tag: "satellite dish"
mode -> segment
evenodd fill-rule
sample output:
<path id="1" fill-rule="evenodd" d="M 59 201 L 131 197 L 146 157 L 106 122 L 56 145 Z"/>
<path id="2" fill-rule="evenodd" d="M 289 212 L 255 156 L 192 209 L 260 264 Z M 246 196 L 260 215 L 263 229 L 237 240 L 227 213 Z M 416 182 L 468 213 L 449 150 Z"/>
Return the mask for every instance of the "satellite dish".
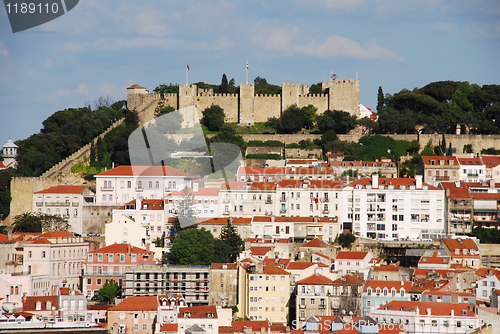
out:
<path id="1" fill-rule="evenodd" d="M 10 311 L 8 307 L 7 309 L 7 307 L 3 305 L 1 308 L 2 308 L 2 309 L 5 313 L 9 313 Z"/>

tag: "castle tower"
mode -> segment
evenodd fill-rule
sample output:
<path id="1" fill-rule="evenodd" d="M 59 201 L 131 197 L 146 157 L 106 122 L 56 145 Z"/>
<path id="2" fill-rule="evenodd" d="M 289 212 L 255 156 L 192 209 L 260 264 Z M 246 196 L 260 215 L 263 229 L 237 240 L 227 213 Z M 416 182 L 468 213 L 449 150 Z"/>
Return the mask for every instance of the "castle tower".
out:
<path id="1" fill-rule="evenodd" d="M 18 146 L 9 138 L 7 142 L 3 145 L 2 152 L 2 156 L 4 160 L 3 163 L 5 167 L 16 167 L 17 165 L 17 161 L 16 161 L 18 153 Z"/>
<path id="2" fill-rule="evenodd" d="M 328 108 L 331 110 L 339 110 L 347 112 L 359 118 L 360 113 L 359 98 L 359 79 L 338 79 L 334 76 L 332 76 L 328 83 L 322 83 L 322 89 L 328 88 Z"/>
<path id="3" fill-rule="evenodd" d="M 281 110 L 282 114 L 284 110 L 285 110 L 290 106 L 294 104 L 298 106 L 299 106 L 299 98 L 301 91 L 301 86 L 299 82 L 282 82 L 282 93 L 281 98 L 282 96 Z"/>
<path id="4" fill-rule="evenodd" d="M 127 88 L 127 107 L 129 110 L 133 110 L 137 108 L 139 108 L 139 106 L 142 101 L 141 97 L 145 94 L 147 95 L 149 93 L 147 89 L 139 85 L 135 84 Z"/>
<path id="5" fill-rule="evenodd" d="M 254 83 L 240 83 L 239 104 L 239 125 L 253 125 L 255 121 L 254 112 Z"/>

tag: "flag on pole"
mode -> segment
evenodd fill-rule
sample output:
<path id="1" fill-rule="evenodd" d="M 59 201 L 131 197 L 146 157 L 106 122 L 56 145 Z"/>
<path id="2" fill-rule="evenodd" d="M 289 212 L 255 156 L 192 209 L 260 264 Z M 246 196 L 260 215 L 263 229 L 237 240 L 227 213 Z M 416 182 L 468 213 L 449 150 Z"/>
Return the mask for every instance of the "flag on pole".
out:
<path id="1" fill-rule="evenodd" d="M 190 67 L 188 63 L 187 66 L 187 70 L 190 70 Z"/>
<path id="2" fill-rule="evenodd" d="M 246 65 L 246 69 L 248 70 L 249 69 L 249 65 L 247 60 Z"/>

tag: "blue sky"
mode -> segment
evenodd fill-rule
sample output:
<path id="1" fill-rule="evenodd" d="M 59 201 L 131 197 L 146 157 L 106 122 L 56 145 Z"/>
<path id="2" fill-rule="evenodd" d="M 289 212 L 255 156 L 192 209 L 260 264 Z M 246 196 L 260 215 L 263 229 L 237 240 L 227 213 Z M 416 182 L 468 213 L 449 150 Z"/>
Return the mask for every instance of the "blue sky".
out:
<path id="1" fill-rule="evenodd" d="M 4 6 L 0 7 L 0 141 L 23 139 L 40 130 L 42 121 L 58 110 L 92 104 L 99 97 L 108 95 L 116 101 L 125 98 L 125 88 L 136 83 L 152 90 L 160 83 L 185 83 L 186 62 L 190 65 L 189 79 L 191 83 L 200 81 L 219 84 L 223 73 L 238 83 L 245 81 L 245 63 L 249 61 L 249 80 L 259 75 L 275 85 L 287 80 L 310 84 L 328 80 L 333 72 L 340 78 L 360 78 L 361 104 L 375 109 L 378 86 L 382 86 L 385 93 L 395 93 L 404 88 L 421 87 L 430 82 L 444 80 L 457 80 L 480 84 L 500 84 L 500 2 L 496 0 L 376 0 L 312 0 L 238 1 L 80 0 L 79 4 L 68 13 L 46 24 L 18 33 L 12 34 Z"/>

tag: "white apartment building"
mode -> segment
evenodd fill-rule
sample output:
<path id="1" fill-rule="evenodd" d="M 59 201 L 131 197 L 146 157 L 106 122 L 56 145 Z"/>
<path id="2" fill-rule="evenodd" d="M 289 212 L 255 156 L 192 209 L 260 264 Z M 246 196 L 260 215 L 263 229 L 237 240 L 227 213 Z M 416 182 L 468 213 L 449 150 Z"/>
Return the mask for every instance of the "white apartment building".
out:
<path id="1" fill-rule="evenodd" d="M 165 209 L 169 215 L 176 215 L 176 208 L 179 204 L 180 201 L 184 200 L 186 196 L 192 196 L 193 204 L 193 209 L 197 218 L 206 218 L 219 217 L 219 188 L 207 188 L 199 187 L 198 183 L 194 183 L 192 188 L 183 189 L 171 193 L 166 196 Z"/>
<path id="2" fill-rule="evenodd" d="M 307 178 L 297 180 L 283 180 L 279 181 L 276 190 L 275 207 L 274 211 L 276 216 L 294 216 L 299 217 L 316 216 L 321 217 L 338 216 L 339 208 L 341 204 L 341 198 L 342 190 L 340 182 L 328 180 L 314 180 Z"/>
<path id="3" fill-rule="evenodd" d="M 55 285 L 75 289 L 79 286 L 81 273 L 85 263 L 86 255 L 89 250 L 89 243 L 85 242 L 82 237 L 76 237 L 71 233 L 64 230 L 59 232 L 46 232 L 40 235 L 40 237 L 31 243 L 25 243 L 24 248 L 24 254 L 23 267 L 24 271 L 33 276 L 33 282 L 37 282 L 36 277 L 41 276 L 49 276 L 51 286 Z"/>
<path id="4" fill-rule="evenodd" d="M 484 182 L 486 179 L 486 166 L 480 157 L 475 158 L 457 158 L 460 165 L 459 172 L 459 180 L 467 182 Z"/>
<path id="5" fill-rule="evenodd" d="M 33 196 L 33 212 L 59 216 L 67 220 L 70 225 L 70 231 L 81 234 L 83 233 L 82 214 L 84 204 L 90 202 L 94 202 L 95 198 L 95 194 L 86 186 L 81 186 L 61 185 L 48 188 L 34 193 Z"/>
<path id="6" fill-rule="evenodd" d="M 375 173 L 371 178 L 362 178 L 350 184 L 343 189 L 341 211 L 339 216 L 343 226 L 341 228 L 358 232 L 363 237 L 389 240 L 407 238 L 414 240 L 423 239 L 432 239 L 442 237 L 446 234 L 445 213 L 445 190 L 423 183 L 420 175 L 415 178 L 386 178 L 380 179 Z"/>
<path id="7" fill-rule="evenodd" d="M 274 207 L 276 190 L 276 184 L 273 182 L 256 182 L 250 181 L 246 182 L 226 180 L 221 186 L 219 190 L 219 215 L 225 216 L 251 218 L 257 215 L 272 215 L 275 211 Z"/>
<path id="8" fill-rule="evenodd" d="M 145 248 L 147 244 L 153 243 L 156 238 L 160 238 L 168 235 L 169 227 L 167 224 L 168 217 L 165 212 L 165 200 L 159 199 L 134 199 L 118 209 L 113 210 L 111 222 L 105 225 L 105 241 L 108 245 L 116 243 L 120 244 L 125 243 L 141 248 Z M 156 249 L 154 243 L 150 249 L 155 252 L 155 257 L 161 257 L 161 249 Z"/>
<path id="9" fill-rule="evenodd" d="M 135 199 L 162 199 L 169 193 L 173 191 L 178 191 L 191 186 L 191 176 L 172 167 L 168 166 L 120 166 L 96 175 L 96 202 L 104 204 L 123 204 Z"/>

